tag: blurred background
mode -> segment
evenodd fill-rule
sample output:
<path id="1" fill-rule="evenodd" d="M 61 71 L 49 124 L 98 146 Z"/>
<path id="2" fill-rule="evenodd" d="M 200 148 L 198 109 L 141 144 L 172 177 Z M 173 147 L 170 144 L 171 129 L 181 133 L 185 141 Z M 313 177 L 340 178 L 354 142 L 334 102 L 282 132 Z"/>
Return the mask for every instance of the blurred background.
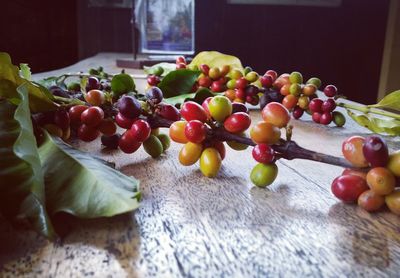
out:
<path id="1" fill-rule="evenodd" d="M 274 69 L 280 73 L 298 70 L 306 77 L 319 76 L 325 84 L 330 83 L 337 85 L 340 91 L 351 99 L 365 103 L 373 103 L 387 93 L 400 88 L 400 0 L 291 0 L 280 1 L 286 5 L 277 5 L 275 1 L 196 0 L 195 5 L 195 51 L 214 50 L 239 57 L 244 66 L 248 65 L 262 74 L 268 69 Z M 7 2 L 0 18 L 0 51 L 5 51 L 11 54 L 14 63 L 27 62 L 35 73 L 64 67 L 101 52 L 132 52 L 132 10 L 130 0 L 105 0 L 101 1 L 79 0 L 34 0 L 28 1 L 15 0 Z M 332 6 L 323 6 L 328 2 L 336 3 Z M 306 5 L 290 4 L 303 1 Z M 319 2 L 324 5 L 312 5 Z"/>

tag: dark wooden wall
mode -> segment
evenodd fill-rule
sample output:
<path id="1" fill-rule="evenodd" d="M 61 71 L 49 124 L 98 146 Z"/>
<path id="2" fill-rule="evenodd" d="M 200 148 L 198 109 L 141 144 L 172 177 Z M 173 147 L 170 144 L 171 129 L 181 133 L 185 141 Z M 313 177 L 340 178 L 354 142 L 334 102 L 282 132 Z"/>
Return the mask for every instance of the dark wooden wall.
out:
<path id="1" fill-rule="evenodd" d="M 389 0 L 343 0 L 342 7 L 334 8 L 258 5 L 228 5 L 225 0 L 197 0 L 196 5 L 196 51 L 209 50 L 217 50 L 240 57 L 244 65 L 249 65 L 261 73 L 270 68 L 282 72 L 301 71 L 305 77 L 318 76 L 326 83 L 335 83 L 342 93 L 352 99 L 370 104 L 376 100 L 385 34 Z M 132 42 L 130 21 L 131 13 L 130 9 L 96 8 L 88 8 L 85 0 L 27 1 L 8 1 L 7 10 L 0 18 L 0 32 L 7 34 L 1 36 L 0 49 L 10 52 L 17 62 L 28 61 L 36 72 L 64 66 L 102 51 L 131 52 Z"/>

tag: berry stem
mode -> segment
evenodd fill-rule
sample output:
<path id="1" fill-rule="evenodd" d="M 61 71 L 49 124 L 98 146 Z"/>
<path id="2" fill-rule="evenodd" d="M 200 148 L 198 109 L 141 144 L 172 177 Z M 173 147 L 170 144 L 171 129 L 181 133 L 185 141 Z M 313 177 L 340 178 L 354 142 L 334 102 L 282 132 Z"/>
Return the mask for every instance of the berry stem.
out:
<path id="1" fill-rule="evenodd" d="M 271 146 L 279 155 L 279 157 L 288 160 L 298 159 L 302 159 L 314 161 L 327 164 L 334 165 L 346 168 L 356 168 L 343 158 L 341 158 L 313 151 L 300 147 L 296 142 L 292 141 L 288 141 L 281 139 L 280 143 Z M 222 128 L 216 128 L 218 129 L 209 130 L 208 137 L 222 141 L 233 141 L 251 146 L 255 146 L 256 145 L 250 138 L 246 137 L 242 137 L 228 132 Z M 156 128 L 161 127 L 168 128 L 175 121 L 171 121 L 163 118 L 157 117 L 148 117 L 147 120 L 152 128 Z M 363 170 L 362 167 L 358 169 Z"/>

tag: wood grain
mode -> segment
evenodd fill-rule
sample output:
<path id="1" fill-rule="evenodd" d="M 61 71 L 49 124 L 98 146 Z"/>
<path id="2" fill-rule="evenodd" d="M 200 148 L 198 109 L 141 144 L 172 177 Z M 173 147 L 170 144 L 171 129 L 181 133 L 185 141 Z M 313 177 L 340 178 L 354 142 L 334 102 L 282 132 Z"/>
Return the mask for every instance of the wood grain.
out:
<path id="1" fill-rule="evenodd" d="M 89 143 L 75 143 L 78 147 L 115 162 L 117 167 L 124 173 L 140 179 L 143 196 L 141 207 L 135 212 L 107 219 L 91 220 L 69 219 L 68 224 L 72 230 L 61 242 L 51 243 L 28 231 L 15 231 L 0 219 L 0 277 L 151 277 L 264 277 L 268 276 L 299 277 L 309 276 L 316 277 L 397 277 L 400 267 L 400 218 L 387 212 L 369 214 L 355 206 L 342 204 L 336 200 L 330 192 L 331 181 L 343 171 L 337 167 L 299 160 L 278 162 L 279 174 L 276 182 L 267 189 L 253 188 L 248 176 L 255 163 L 252 159 L 250 148 L 241 152 L 229 150 L 219 175 L 213 180 L 202 176 L 197 165 L 186 167 L 180 165 L 177 158 L 181 145 L 174 143 L 164 156 L 152 160 L 142 149 L 129 156 L 118 151 L 106 152 L 101 150 L 99 142 Z M 345 128 L 329 128 L 311 123 L 308 117 L 301 121 L 294 121 L 294 138 L 301 146 L 339 156 L 342 139 L 353 134 L 368 134 L 366 130 L 356 126 L 349 121 Z M 110 66 L 113 61 L 100 55 L 86 61 Z M 387 138 L 392 148 L 400 148 L 399 138 Z M 254 124 L 261 116 L 254 110 L 251 114 Z M 76 69 L 85 69 L 84 64 L 77 64 Z"/>

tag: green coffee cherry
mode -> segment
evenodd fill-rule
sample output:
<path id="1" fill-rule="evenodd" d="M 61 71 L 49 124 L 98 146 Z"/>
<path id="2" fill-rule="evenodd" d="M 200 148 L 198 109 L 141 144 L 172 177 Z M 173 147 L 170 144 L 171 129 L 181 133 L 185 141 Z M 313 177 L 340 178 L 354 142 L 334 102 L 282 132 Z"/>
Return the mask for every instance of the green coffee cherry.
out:
<path id="1" fill-rule="evenodd" d="M 333 122 L 337 125 L 335 126 L 341 127 L 345 124 L 346 120 L 345 116 L 340 112 L 336 111 L 335 111 L 331 114 L 333 114 Z"/>
<path id="2" fill-rule="evenodd" d="M 161 142 L 156 136 L 152 135 L 150 135 L 150 137 L 144 142 L 143 143 L 144 150 L 153 158 L 157 158 L 158 157 L 162 154 L 163 150 L 163 146 Z"/>
<path id="3" fill-rule="evenodd" d="M 163 148 L 163 152 L 165 152 L 170 146 L 171 141 L 170 140 L 169 136 L 166 134 L 160 134 L 158 135 L 157 136 L 157 137 L 160 141 L 162 144 Z"/>
<path id="4" fill-rule="evenodd" d="M 260 163 L 255 166 L 251 172 L 250 178 L 253 183 L 254 184 L 259 187 L 265 187 L 273 183 L 277 176 L 278 172 L 278 168 L 275 163 L 270 164 L 266 164 Z"/>

